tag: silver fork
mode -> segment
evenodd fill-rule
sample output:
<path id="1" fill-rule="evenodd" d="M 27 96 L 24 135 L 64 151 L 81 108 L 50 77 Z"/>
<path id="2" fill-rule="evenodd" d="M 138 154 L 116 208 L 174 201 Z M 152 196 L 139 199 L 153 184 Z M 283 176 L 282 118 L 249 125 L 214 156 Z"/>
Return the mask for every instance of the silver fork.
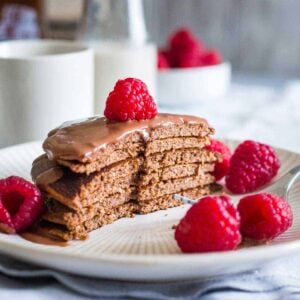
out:
<path id="1" fill-rule="evenodd" d="M 300 176 L 300 164 L 292 169 L 280 178 L 275 182 L 264 188 L 263 189 L 250 194 L 254 194 L 258 192 L 263 192 L 276 194 L 281 197 L 285 198 L 288 202 L 288 196 L 291 189 L 293 185 Z M 198 202 L 198 200 L 194 200 L 183 196 L 178 194 L 174 194 L 174 199 L 182 201 L 185 204 L 193 204 L 197 202 Z M 233 201 L 236 203 L 241 196 L 236 196 L 235 194 Z"/>

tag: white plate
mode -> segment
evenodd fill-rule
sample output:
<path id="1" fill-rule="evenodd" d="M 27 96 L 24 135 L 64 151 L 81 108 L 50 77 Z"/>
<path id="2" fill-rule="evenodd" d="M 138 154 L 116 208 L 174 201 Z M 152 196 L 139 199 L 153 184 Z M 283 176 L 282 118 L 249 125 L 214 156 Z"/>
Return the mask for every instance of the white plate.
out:
<path id="1" fill-rule="evenodd" d="M 252 269 L 275 258 L 286 256 L 300 251 L 300 183 L 291 192 L 289 201 L 292 205 L 294 213 L 294 224 L 290 230 L 275 240 L 271 244 L 246 248 L 234 251 L 204 254 L 182 254 L 177 246 L 173 236 L 172 226 L 182 217 L 188 206 L 170 209 L 130 219 L 122 219 L 111 225 L 106 226 L 91 233 L 89 240 L 82 242 L 73 242 L 67 247 L 48 246 L 31 243 L 15 235 L 0 234 L 0 250 L 17 258 L 37 264 L 76 274 L 125 280 L 152 281 L 180 280 L 213 276 L 248 270 Z M 29 143 L 0 150 L 0 177 L 5 177 L 9 175 L 18 175 L 29 179 L 32 160 L 41 152 L 40 143 Z M 280 174 L 284 173 L 289 169 L 300 163 L 300 154 L 278 149 L 278 153 L 282 163 Z M 233 146 L 233 142 L 228 143 Z"/>

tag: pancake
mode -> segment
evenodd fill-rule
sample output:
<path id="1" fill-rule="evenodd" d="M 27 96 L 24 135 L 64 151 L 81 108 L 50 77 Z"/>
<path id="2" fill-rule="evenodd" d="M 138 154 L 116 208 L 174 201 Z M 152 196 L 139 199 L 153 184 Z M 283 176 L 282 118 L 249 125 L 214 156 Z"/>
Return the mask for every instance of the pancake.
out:
<path id="1" fill-rule="evenodd" d="M 221 159 L 220 155 L 207 150 L 204 146 L 209 145 L 211 137 L 214 131 L 204 119 L 190 116 L 163 114 L 158 114 L 154 119 L 141 121 L 109 122 L 105 118 L 95 117 L 79 122 L 70 122 L 50 132 L 43 145 L 45 154 L 34 161 L 32 169 L 32 178 L 40 188 L 44 196 L 46 210 L 37 226 L 48 234 L 65 240 L 76 239 L 85 239 L 90 231 L 111 223 L 120 218 L 131 217 L 135 214 L 144 214 L 181 205 L 180 201 L 174 199 L 173 194 L 178 193 L 196 198 L 209 193 L 215 190 L 215 179 L 212 173 L 216 162 Z"/>

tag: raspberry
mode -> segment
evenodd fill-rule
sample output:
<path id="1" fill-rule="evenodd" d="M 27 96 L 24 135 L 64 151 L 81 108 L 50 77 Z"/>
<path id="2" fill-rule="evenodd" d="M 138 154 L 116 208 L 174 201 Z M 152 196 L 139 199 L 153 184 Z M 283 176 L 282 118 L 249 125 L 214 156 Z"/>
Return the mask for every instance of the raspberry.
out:
<path id="1" fill-rule="evenodd" d="M 201 41 L 195 37 L 189 29 L 185 28 L 182 28 L 177 31 L 170 37 L 169 44 L 170 49 L 169 54 L 169 61 L 172 67 L 177 67 L 182 68 L 202 66 L 201 58 L 201 54 L 203 50 L 203 45 Z"/>
<path id="2" fill-rule="evenodd" d="M 227 196 L 208 196 L 203 198 L 191 207 L 183 218 L 182 218 L 175 231 L 175 238 L 182 251 L 188 253 L 232 250 L 236 248 L 241 241 L 241 236 L 239 230 L 240 224 L 238 212 Z"/>
<path id="3" fill-rule="evenodd" d="M 213 50 L 208 50 L 208 51 L 202 54 L 201 59 L 200 59 L 203 66 L 207 66 L 216 65 L 222 63 L 222 59 L 221 56 L 217 50 L 211 49 Z"/>
<path id="4" fill-rule="evenodd" d="M 11 233 L 15 233 L 15 230 L 14 225 L 12 221 L 9 213 L 6 209 L 2 203 L 1 201 L 0 203 L 0 231 L 2 232 Z"/>
<path id="5" fill-rule="evenodd" d="M 248 140 L 240 144 L 235 151 L 231 158 L 229 170 L 226 179 L 226 187 L 234 194 L 251 192 L 264 185 L 270 182 L 277 173 L 280 166 L 280 162 L 274 149 L 268 145 Z"/>
<path id="6" fill-rule="evenodd" d="M 211 140 L 211 141 L 210 145 L 206 146 L 206 149 L 210 151 L 218 153 L 222 155 L 222 160 L 217 162 L 216 161 L 214 172 L 212 173 L 217 181 L 221 179 L 227 174 L 230 164 L 231 154 L 232 156 L 230 149 L 223 143 L 217 140 Z"/>
<path id="7" fill-rule="evenodd" d="M 241 199 L 238 205 L 238 210 L 241 217 L 241 232 L 244 238 L 245 237 L 257 240 L 265 240 L 272 239 L 286 231 L 292 224 L 293 220 L 293 216 L 291 207 L 285 199 L 281 198 L 276 195 L 267 193 L 261 193 L 259 194 L 247 196 Z"/>
<path id="8" fill-rule="evenodd" d="M 240 225 L 240 217 L 239 213 L 233 203 L 229 197 L 225 195 L 220 195 L 222 196 L 215 196 L 215 198 L 217 198 L 221 199 L 222 202 L 224 207 L 237 222 L 239 227 Z"/>
<path id="9" fill-rule="evenodd" d="M 176 59 L 175 59 L 177 67 L 182 68 L 198 67 L 202 66 L 201 57 L 201 53 L 200 53 L 197 51 L 193 50 L 189 50 L 189 51 L 178 52 L 176 55 Z"/>
<path id="10" fill-rule="evenodd" d="M 195 48 L 200 52 L 202 52 L 203 45 L 201 41 L 195 36 L 193 34 L 189 28 L 184 28 L 184 27 L 179 29 L 174 33 L 172 34 L 169 40 L 169 43 L 170 49 L 181 50 L 190 50 L 191 48 Z"/>
<path id="11" fill-rule="evenodd" d="M 167 57 L 167 53 L 164 51 L 160 50 L 159 52 L 158 50 L 157 59 L 157 65 L 158 69 L 163 70 L 161 69 L 166 69 L 170 68 L 170 67 Z"/>
<path id="12" fill-rule="evenodd" d="M 18 232 L 23 231 L 31 225 L 38 217 L 42 211 L 43 203 L 41 194 L 39 190 L 36 186 L 22 178 L 16 176 L 12 176 L 5 179 L 0 179 L 0 222 L 2 227 L 10 228 L 12 232 Z"/>
<path id="13" fill-rule="evenodd" d="M 157 108 L 155 103 L 152 97 L 149 93 L 147 87 L 145 83 L 138 79 L 132 78 L 127 78 L 123 80 L 118 80 L 114 87 L 113 91 L 110 93 L 107 99 L 104 114 L 108 120 L 115 121 L 141 120 L 146 119 L 151 119 L 155 117 L 157 113 Z"/>

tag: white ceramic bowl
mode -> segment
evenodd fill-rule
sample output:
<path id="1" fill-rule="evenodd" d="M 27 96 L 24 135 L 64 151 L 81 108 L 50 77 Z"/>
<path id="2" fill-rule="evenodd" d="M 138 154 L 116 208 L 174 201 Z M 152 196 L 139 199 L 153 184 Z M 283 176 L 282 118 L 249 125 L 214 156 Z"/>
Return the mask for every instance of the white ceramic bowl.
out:
<path id="1" fill-rule="evenodd" d="M 231 78 L 231 66 L 229 62 L 225 62 L 218 65 L 203 67 L 199 67 L 180 69 L 170 69 L 158 71 L 157 80 L 158 100 L 160 104 L 168 105 L 177 104 L 193 104 L 208 100 L 209 99 L 221 97 L 225 94 L 230 84 Z"/>

